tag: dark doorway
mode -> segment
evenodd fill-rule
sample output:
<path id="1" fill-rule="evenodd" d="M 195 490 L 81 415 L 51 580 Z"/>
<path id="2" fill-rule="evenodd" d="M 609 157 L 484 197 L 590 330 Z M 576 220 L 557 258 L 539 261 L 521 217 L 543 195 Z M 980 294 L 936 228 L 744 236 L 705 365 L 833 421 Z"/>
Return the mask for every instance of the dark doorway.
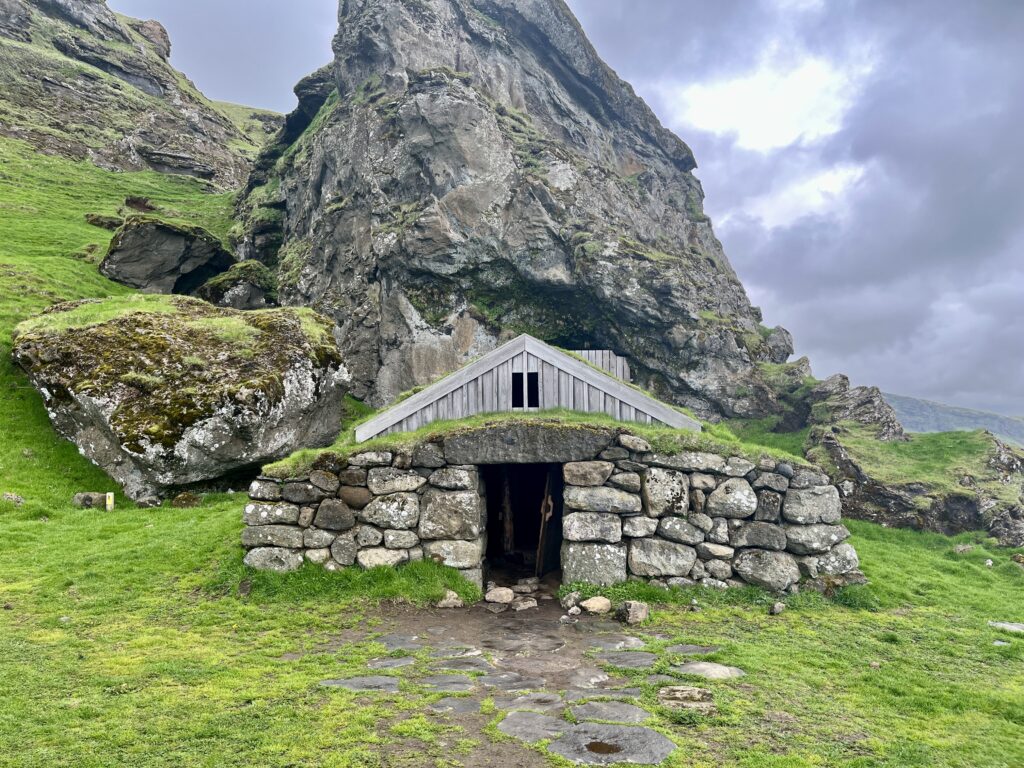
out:
<path id="1" fill-rule="evenodd" d="M 508 464 L 481 466 L 486 486 L 488 515 L 487 526 L 488 545 L 487 558 L 492 568 L 522 576 L 541 576 L 560 569 L 560 549 L 562 541 L 562 505 L 563 483 L 561 464 Z"/>

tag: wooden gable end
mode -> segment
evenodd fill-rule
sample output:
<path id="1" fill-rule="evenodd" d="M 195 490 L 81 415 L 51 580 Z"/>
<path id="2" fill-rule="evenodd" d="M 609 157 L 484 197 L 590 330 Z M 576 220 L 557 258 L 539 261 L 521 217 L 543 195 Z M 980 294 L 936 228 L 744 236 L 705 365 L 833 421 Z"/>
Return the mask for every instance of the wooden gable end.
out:
<path id="1" fill-rule="evenodd" d="M 525 412 L 560 408 L 585 413 L 602 413 L 621 421 L 655 424 L 700 431 L 699 423 L 667 405 L 578 359 L 527 335 L 522 335 L 378 415 L 356 428 L 356 441 L 361 442 L 386 434 L 413 431 L 436 421 L 453 420 L 486 413 Z"/>

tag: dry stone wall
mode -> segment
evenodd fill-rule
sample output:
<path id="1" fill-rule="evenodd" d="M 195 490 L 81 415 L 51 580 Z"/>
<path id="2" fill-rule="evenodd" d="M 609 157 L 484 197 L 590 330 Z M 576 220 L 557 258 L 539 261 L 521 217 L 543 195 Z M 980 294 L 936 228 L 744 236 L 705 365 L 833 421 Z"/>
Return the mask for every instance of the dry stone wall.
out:
<path id="1" fill-rule="evenodd" d="M 428 557 L 461 570 L 469 580 L 482 585 L 487 536 L 486 490 L 477 466 L 466 463 L 475 445 L 494 463 L 562 463 L 565 483 L 561 558 L 564 581 L 609 585 L 636 578 L 662 586 L 702 585 L 723 588 L 750 584 L 779 592 L 794 589 L 802 582 L 817 589 L 863 581 L 856 553 L 841 522 L 840 494 L 821 471 L 761 458 L 756 464 L 744 458 L 697 452 L 664 455 L 653 452 L 646 441 L 629 433 L 575 432 L 569 442 L 552 440 L 552 432 L 524 434 L 518 426 L 511 431 L 491 428 L 402 451 L 370 451 L 342 459 L 327 453 L 309 476 L 282 480 L 262 477 L 252 483 L 242 538 L 247 566 L 280 571 L 297 570 L 305 560 L 328 568 L 394 566 Z"/>

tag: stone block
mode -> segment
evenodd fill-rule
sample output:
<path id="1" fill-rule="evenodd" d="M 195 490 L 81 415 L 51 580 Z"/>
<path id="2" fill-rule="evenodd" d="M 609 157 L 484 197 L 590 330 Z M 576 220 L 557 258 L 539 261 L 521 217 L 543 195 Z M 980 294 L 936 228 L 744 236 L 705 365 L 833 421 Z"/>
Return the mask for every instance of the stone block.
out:
<path id="1" fill-rule="evenodd" d="M 633 493 L 639 493 L 642 487 L 642 483 L 640 474 L 633 472 L 617 472 L 609 478 L 608 483 L 611 485 Z"/>
<path id="2" fill-rule="evenodd" d="M 786 532 L 779 526 L 766 522 L 750 522 L 742 524 L 738 529 L 730 532 L 730 544 L 737 548 L 754 548 L 781 551 L 786 549 L 787 543 Z"/>
<path id="3" fill-rule="evenodd" d="M 781 518 L 781 511 L 783 500 L 782 495 L 776 492 L 768 490 L 762 490 L 757 492 L 758 504 L 754 517 L 755 521 L 772 522 L 778 522 Z"/>
<path id="4" fill-rule="evenodd" d="M 721 544 L 706 542 L 702 542 L 696 546 L 697 555 L 703 560 L 722 559 L 731 559 L 735 553 L 732 547 Z"/>
<path id="5" fill-rule="evenodd" d="M 311 484 L 328 494 L 333 494 L 337 492 L 340 485 L 340 480 L 334 473 L 322 470 L 315 470 L 310 473 L 309 480 Z"/>
<path id="6" fill-rule="evenodd" d="M 408 553 L 404 550 L 397 550 L 378 547 L 361 549 L 356 556 L 356 560 L 360 566 L 366 569 L 370 569 L 376 567 L 393 567 L 407 562 L 409 558 Z"/>
<path id="7" fill-rule="evenodd" d="M 741 551 L 733 561 L 733 569 L 745 582 L 771 590 L 781 592 L 800 580 L 800 570 L 794 557 L 788 553 L 755 549 Z"/>
<path id="8" fill-rule="evenodd" d="M 659 520 L 644 516 L 630 516 L 622 519 L 622 532 L 624 536 L 638 538 L 653 536 L 657 531 L 659 524 Z"/>
<path id="9" fill-rule="evenodd" d="M 742 478 L 731 478 L 721 485 L 708 497 L 706 511 L 711 517 L 734 518 L 744 518 L 752 516 L 756 510 L 758 501 L 756 495 L 748 482 Z"/>
<path id="10" fill-rule="evenodd" d="M 757 468 L 754 463 L 741 457 L 731 457 L 726 460 L 725 474 L 731 477 L 744 477 Z"/>
<path id="11" fill-rule="evenodd" d="M 789 480 L 783 476 L 772 472 L 763 472 L 756 478 L 752 484 L 755 490 L 760 490 L 767 489 L 779 493 L 783 493 L 789 488 Z"/>
<path id="12" fill-rule="evenodd" d="M 366 452 L 353 455 L 349 459 L 350 466 L 363 468 L 390 466 L 394 458 L 391 452 L 378 451 L 376 452 Z"/>
<path id="13" fill-rule="evenodd" d="M 322 530 L 315 528 L 310 528 L 303 531 L 303 546 L 308 549 L 321 549 L 328 548 L 332 545 L 338 534 L 332 531 Z"/>
<path id="14" fill-rule="evenodd" d="M 420 498 L 414 493 L 405 492 L 376 497 L 363 509 L 359 511 L 358 518 L 364 522 L 376 525 L 382 528 L 409 530 L 415 528 L 419 521 L 420 513 Z"/>
<path id="15" fill-rule="evenodd" d="M 782 516 L 788 522 L 807 525 L 822 523 L 830 524 L 839 522 L 841 515 L 841 502 L 838 489 L 830 485 L 824 485 L 803 489 L 791 488 L 785 497 L 782 509 Z"/>
<path id="16" fill-rule="evenodd" d="M 597 541 L 611 543 L 618 543 L 622 537 L 622 519 L 618 514 L 582 512 L 566 514 L 563 519 L 563 536 L 565 540 L 578 542 L 589 541 Z"/>
<path id="17" fill-rule="evenodd" d="M 406 530 L 385 530 L 383 536 L 384 546 L 389 549 L 409 549 L 416 546 L 421 542 L 415 532 Z"/>
<path id="18" fill-rule="evenodd" d="M 443 564 L 460 570 L 478 568 L 483 559 L 486 540 L 483 536 L 473 541 L 455 540 L 425 541 L 422 545 L 425 556 Z"/>
<path id="19" fill-rule="evenodd" d="M 661 454 L 653 454 L 645 458 L 648 465 L 689 472 L 725 474 L 727 464 L 725 459 L 720 455 L 702 452 L 683 452 L 678 454 L 665 455 Z"/>
<path id="20" fill-rule="evenodd" d="M 814 524 L 816 525 L 790 525 L 785 527 L 787 539 L 787 550 L 795 554 L 804 555 L 825 553 L 848 538 L 851 534 L 844 526 L 836 525 Z"/>
<path id="21" fill-rule="evenodd" d="M 647 473 L 644 481 L 643 494 L 647 514 L 652 517 L 661 517 L 667 515 L 685 516 L 689 509 L 689 476 L 679 471 L 661 468 L 652 468 Z"/>
<path id="22" fill-rule="evenodd" d="M 265 501 L 278 501 L 282 499 L 282 488 L 280 484 L 272 480 L 263 480 L 257 479 L 250 484 L 248 492 L 250 498 L 254 500 Z"/>
<path id="23" fill-rule="evenodd" d="M 685 576 L 690 572 L 698 555 L 691 546 L 656 538 L 632 539 L 629 545 L 628 562 L 630 572 L 639 576 L 655 577 L 676 576 Z"/>
<path id="24" fill-rule="evenodd" d="M 614 513 L 619 514 L 639 514 L 642 510 L 641 500 L 638 495 L 626 492 L 619 489 L 604 487 L 587 487 L 567 486 L 564 491 L 564 503 L 567 508 L 581 511 Z"/>
<path id="25" fill-rule="evenodd" d="M 423 495 L 418 531 L 420 538 L 424 540 L 453 539 L 471 540 L 479 537 L 482 529 L 482 498 L 474 491 L 444 491 L 432 488 Z"/>
<path id="26" fill-rule="evenodd" d="M 419 445 L 413 450 L 412 457 L 413 466 L 434 469 L 444 467 L 446 463 L 444 455 L 444 449 L 439 443 L 425 443 Z"/>
<path id="27" fill-rule="evenodd" d="M 368 470 L 367 484 L 370 491 L 374 494 L 380 496 L 400 493 L 415 492 L 427 482 L 422 476 L 415 472 L 389 467 L 374 467 Z"/>
<path id="28" fill-rule="evenodd" d="M 605 461 L 586 461 L 584 462 L 571 462 L 563 465 L 563 476 L 566 484 L 576 486 L 601 486 L 608 480 L 615 467 L 613 463 Z"/>
<path id="29" fill-rule="evenodd" d="M 338 473 L 339 480 L 342 485 L 357 486 L 365 486 L 367 479 L 367 469 L 362 467 L 350 467 Z"/>
<path id="30" fill-rule="evenodd" d="M 295 526 L 281 525 L 264 525 L 262 526 L 246 526 L 242 532 L 242 545 L 246 548 L 277 547 L 298 549 L 303 547 L 303 530 Z"/>
<path id="31" fill-rule="evenodd" d="M 447 467 L 434 471 L 429 478 L 430 484 L 438 488 L 449 490 L 476 490 L 478 486 L 478 478 L 476 470 L 457 467 Z"/>
<path id="32" fill-rule="evenodd" d="M 284 500 L 298 505 L 309 504 L 315 504 L 327 497 L 326 493 L 309 482 L 290 482 L 283 485 L 282 496 Z"/>
<path id="33" fill-rule="evenodd" d="M 356 542 L 361 547 L 374 547 L 383 543 L 383 531 L 371 525 L 361 525 L 356 532 Z"/>
<path id="34" fill-rule="evenodd" d="M 665 517 L 660 520 L 657 532 L 661 537 L 691 546 L 705 541 L 705 532 L 681 517 Z"/>
<path id="35" fill-rule="evenodd" d="M 243 521 L 248 525 L 296 524 L 299 520 L 300 510 L 296 505 L 286 504 L 250 503 L 245 506 L 243 514 Z"/>
<path id="36" fill-rule="evenodd" d="M 339 535 L 330 547 L 333 560 L 343 566 L 350 566 L 354 564 L 359 547 L 356 539 L 356 535 L 355 531 L 349 531 Z"/>
<path id="37" fill-rule="evenodd" d="M 318 508 L 313 522 L 317 528 L 339 531 L 350 530 L 355 524 L 356 520 L 355 513 L 342 499 L 325 499 Z"/>
<path id="38" fill-rule="evenodd" d="M 298 570 L 303 565 L 303 557 L 302 552 L 292 549 L 273 547 L 258 547 L 249 551 L 244 558 L 244 565 L 257 570 L 266 570 L 281 573 Z"/>
<path id="39" fill-rule="evenodd" d="M 642 438 L 628 434 L 620 434 L 618 440 L 619 444 L 624 448 L 634 453 L 647 453 L 651 451 L 651 446 L 649 442 Z"/>
<path id="40" fill-rule="evenodd" d="M 604 586 L 609 586 L 627 581 L 627 548 L 620 544 L 607 544 L 572 542 L 564 541 L 561 548 L 562 580 L 564 584 L 580 582 Z"/>
<path id="41" fill-rule="evenodd" d="M 360 510 L 366 507 L 373 499 L 373 495 L 367 487 L 363 486 L 342 486 L 338 493 L 339 498 L 347 504 L 351 509 Z"/>

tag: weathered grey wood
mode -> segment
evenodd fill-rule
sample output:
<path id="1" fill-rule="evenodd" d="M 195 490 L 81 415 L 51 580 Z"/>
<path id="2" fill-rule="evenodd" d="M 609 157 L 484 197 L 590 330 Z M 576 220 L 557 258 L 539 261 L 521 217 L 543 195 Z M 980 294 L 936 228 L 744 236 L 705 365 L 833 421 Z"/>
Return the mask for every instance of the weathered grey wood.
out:
<path id="1" fill-rule="evenodd" d="M 540 378 L 540 404 L 542 408 L 547 409 L 557 408 L 559 404 L 558 373 L 557 369 L 549 363 L 545 361 L 541 363 Z"/>
<path id="2" fill-rule="evenodd" d="M 630 374 L 629 363 L 609 350 L 589 350 L 580 354 L 608 373 L 603 373 L 576 358 L 528 336 L 522 335 L 367 422 L 356 430 L 357 441 L 361 442 L 377 435 L 418 428 L 437 420 L 462 418 L 483 412 L 512 410 L 512 371 L 523 373 L 522 396 L 527 410 L 539 410 L 529 406 L 527 373 L 538 372 L 541 408 L 565 407 L 584 412 L 607 413 L 617 419 L 664 423 L 677 428 L 700 430 L 699 423 L 670 407 L 622 383 Z"/>
<path id="3" fill-rule="evenodd" d="M 567 373 L 558 369 L 557 373 L 558 377 L 558 403 L 560 408 L 572 409 L 572 384 L 573 378 Z"/>

